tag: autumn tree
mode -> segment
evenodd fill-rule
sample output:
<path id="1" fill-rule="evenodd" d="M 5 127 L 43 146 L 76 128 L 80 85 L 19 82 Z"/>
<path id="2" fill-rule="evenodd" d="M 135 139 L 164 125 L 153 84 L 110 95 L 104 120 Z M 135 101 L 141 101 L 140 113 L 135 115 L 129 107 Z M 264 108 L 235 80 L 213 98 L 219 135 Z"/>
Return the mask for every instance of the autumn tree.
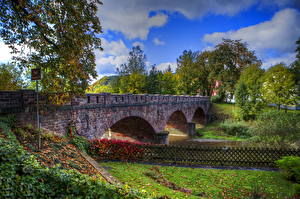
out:
<path id="1" fill-rule="evenodd" d="M 273 103 L 277 105 L 279 110 L 281 105 L 291 105 L 295 104 L 298 97 L 296 93 L 297 92 L 296 87 L 295 79 L 294 75 L 290 72 L 284 64 L 278 64 L 274 66 L 273 66 L 267 70 L 263 78 L 263 82 L 261 90 L 263 99 L 267 101 L 269 103 Z"/>
<path id="2" fill-rule="evenodd" d="M 221 85 L 218 89 L 218 91 L 224 98 L 225 96 L 230 99 L 234 96 L 235 86 L 240 77 L 241 71 L 247 66 L 253 64 L 261 64 L 260 60 L 256 57 L 254 52 L 249 50 L 246 43 L 242 43 L 241 40 L 236 40 L 225 39 L 219 44 L 218 44 L 212 54 L 211 63 L 214 69 L 211 75 L 217 80 L 221 81 Z"/>
<path id="3" fill-rule="evenodd" d="M 102 3 L 98 0 L 83 0 L 79 1 L 67 0 L 34 0 L 16 0 L 12 1 L 8 0 L 0 0 L 0 35 L 3 41 L 11 48 L 13 53 L 16 54 L 15 60 L 21 68 L 25 67 L 29 68 L 38 67 L 42 69 L 43 75 L 41 82 L 43 91 L 48 92 L 64 93 L 63 97 L 75 95 L 84 93 L 91 78 L 96 77 L 94 49 L 101 49 L 101 42 L 99 36 L 101 29 L 99 18 L 96 16 L 98 5 Z"/>
<path id="4" fill-rule="evenodd" d="M 10 91 L 13 90 L 17 90 L 22 88 L 26 86 L 26 84 L 23 79 L 22 76 L 22 71 L 14 65 L 9 63 L 7 64 L 1 64 L 0 67 L 0 90 Z"/>

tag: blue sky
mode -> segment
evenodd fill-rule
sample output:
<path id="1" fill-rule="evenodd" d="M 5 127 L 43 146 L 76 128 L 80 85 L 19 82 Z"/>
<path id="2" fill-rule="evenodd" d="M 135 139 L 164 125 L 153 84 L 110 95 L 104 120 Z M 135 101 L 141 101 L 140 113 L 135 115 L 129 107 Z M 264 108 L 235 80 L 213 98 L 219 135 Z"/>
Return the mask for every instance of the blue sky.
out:
<path id="1" fill-rule="evenodd" d="M 250 49 L 255 50 L 257 55 L 263 62 L 263 67 L 266 68 L 272 65 L 280 62 L 291 63 L 295 58 L 295 42 L 300 36 L 300 1 L 292 0 L 275 0 L 271 1 L 263 0 L 246 0 L 242 1 L 234 0 L 229 0 L 225 1 L 215 0 L 206 1 L 202 0 L 121 0 L 103 0 L 103 6 L 101 6 L 98 14 L 104 30 L 103 39 L 104 52 L 97 52 L 97 71 L 100 76 L 114 73 L 117 67 L 122 63 L 126 62 L 129 50 L 135 45 L 141 44 L 147 57 L 148 65 L 156 64 L 159 69 L 164 69 L 170 64 L 175 71 L 176 67 L 176 60 L 184 50 L 190 49 L 195 51 L 210 50 L 224 38 L 239 39 L 248 43 Z"/>
<path id="2" fill-rule="evenodd" d="M 96 56 L 97 72 L 99 76 L 110 75 L 115 73 L 118 66 L 126 61 L 130 50 L 135 45 L 141 45 L 147 57 L 147 65 L 157 64 L 157 68 L 164 70 L 170 63 L 173 70 L 176 71 L 176 60 L 184 50 L 192 50 L 197 51 L 210 50 L 224 38 L 235 39 L 241 39 L 248 44 L 250 49 L 255 50 L 257 56 L 262 60 L 264 69 L 280 62 L 284 62 L 288 64 L 295 60 L 295 42 L 300 36 L 300 0 L 294 0 L 178 0 L 102 0 L 103 5 L 99 7 L 98 15 L 100 19 L 104 33 L 101 35 L 104 52 L 96 51 Z M 6 46 L 0 42 L 0 62 L 8 62 L 11 56 Z"/>

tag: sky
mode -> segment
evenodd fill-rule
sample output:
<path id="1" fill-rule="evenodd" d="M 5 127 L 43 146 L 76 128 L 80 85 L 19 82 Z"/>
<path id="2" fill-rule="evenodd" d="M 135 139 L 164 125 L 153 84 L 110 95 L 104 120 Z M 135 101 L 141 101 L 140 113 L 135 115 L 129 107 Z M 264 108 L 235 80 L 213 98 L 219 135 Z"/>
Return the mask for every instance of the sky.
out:
<path id="1" fill-rule="evenodd" d="M 103 5 L 99 6 L 99 10 L 97 14 L 100 19 L 103 30 L 102 36 L 101 34 L 103 51 L 95 51 L 96 57 L 97 72 L 100 78 L 106 75 L 112 75 L 116 73 L 116 68 L 127 61 L 129 51 L 133 46 L 140 45 L 144 51 L 147 57 L 147 68 L 154 64 L 160 69 L 165 70 L 169 64 L 175 72 L 176 68 L 176 59 L 181 55 L 184 50 L 191 50 L 195 51 L 212 50 L 214 46 L 222 41 L 222 38 L 235 39 L 240 39 L 248 44 L 248 48 L 255 51 L 258 58 L 262 60 L 263 68 L 267 68 L 275 64 L 282 62 L 289 64 L 295 60 L 296 41 L 300 36 L 300 0 L 181 0 L 102 0 Z M 4 44 L 0 42 L 0 62 L 8 62 L 11 58 L 10 51 Z"/>

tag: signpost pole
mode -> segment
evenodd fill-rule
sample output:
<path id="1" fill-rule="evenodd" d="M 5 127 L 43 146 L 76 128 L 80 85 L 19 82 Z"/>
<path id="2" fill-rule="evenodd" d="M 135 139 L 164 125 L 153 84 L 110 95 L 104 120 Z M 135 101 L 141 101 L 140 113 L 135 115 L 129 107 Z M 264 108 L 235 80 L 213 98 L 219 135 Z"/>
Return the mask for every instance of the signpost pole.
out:
<path id="1" fill-rule="evenodd" d="M 35 79 L 36 85 L 36 118 L 38 133 L 38 149 L 41 149 L 41 132 L 40 125 L 39 108 L 39 90 L 38 86 L 39 87 L 38 82 L 41 78 L 41 70 L 40 68 L 36 68 L 31 70 L 31 80 L 34 81 Z"/>
<path id="2" fill-rule="evenodd" d="M 38 149 L 41 149 L 41 136 L 40 125 L 39 110 L 39 95 L 38 84 L 38 80 L 36 80 L 36 103 L 37 101 L 36 108 L 36 116 L 37 120 L 38 136 Z"/>

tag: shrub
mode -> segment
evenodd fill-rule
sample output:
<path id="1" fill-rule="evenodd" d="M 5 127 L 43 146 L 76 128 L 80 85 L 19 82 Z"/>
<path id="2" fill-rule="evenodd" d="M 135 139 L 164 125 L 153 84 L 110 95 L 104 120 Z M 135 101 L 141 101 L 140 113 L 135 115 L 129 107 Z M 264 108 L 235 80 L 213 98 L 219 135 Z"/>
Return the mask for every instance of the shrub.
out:
<path id="1" fill-rule="evenodd" d="M 283 170 L 284 174 L 288 180 L 290 180 L 294 182 L 300 183 L 300 157 L 294 156 L 286 156 L 281 159 L 276 161 L 277 166 Z"/>
<path id="2" fill-rule="evenodd" d="M 211 97 L 211 102 L 215 103 L 219 103 L 222 102 L 222 97 L 220 95 L 216 95 Z"/>
<path id="3" fill-rule="evenodd" d="M 88 152 L 89 148 L 89 144 L 88 140 L 84 137 L 76 135 L 75 135 L 71 138 L 70 143 L 74 145 L 80 150 L 86 152 Z"/>
<path id="4" fill-rule="evenodd" d="M 219 129 L 220 130 L 224 132 L 225 134 L 239 137 L 244 138 L 252 137 L 248 126 L 243 122 L 236 122 L 229 120 L 225 120 L 224 122 L 220 124 Z"/>
<path id="5" fill-rule="evenodd" d="M 4 123 L 9 127 L 13 127 L 15 123 L 16 119 L 14 115 L 6 115 L 8 116 L 4 116 L 0 117 L 0 122 Z"/>
<path id="6" fill-rule="evenodd" d="M 110 185 L 98 180 L 73 170 L 65 170 L 58 167 L 54 168 L 44 168 L 37 162 L 33 155 L 29 155 L 20 145 L 12 133 L 7 125 L 0 121 L 0 126 L 4 137 L 0 136 L 0 198 L 144 198 L 141 194 L 133 190 L 127 190 L 122 188 L 122 187 Z"/>
<path id="7" fill-rule="evenodd" d="M 138 142 L 132 142 L 120 140 L 97 139 L 96 139 L 90 141 L 90 152 L 99 155 L 100 158 L 104 159 L 108 159 L 127 160 L 136 160 L 143 156 L 143 149 L 140 147 L 142 144 Z"/>
<path id="8" fill-rule="evenodd" d="M 271 111 L 263 112 L 263 113 L 259 115 L 254 127 L 254 131 L 257 135 L 262 137 L 266 140 L 274 140 L 279 144 L 284 146 L 289 143 L 292 142 L 296 142 L 299 138 L 300 140 L 300 114 L 299 114 L 292 112 L 286 112 L 273 110 Z"/>

